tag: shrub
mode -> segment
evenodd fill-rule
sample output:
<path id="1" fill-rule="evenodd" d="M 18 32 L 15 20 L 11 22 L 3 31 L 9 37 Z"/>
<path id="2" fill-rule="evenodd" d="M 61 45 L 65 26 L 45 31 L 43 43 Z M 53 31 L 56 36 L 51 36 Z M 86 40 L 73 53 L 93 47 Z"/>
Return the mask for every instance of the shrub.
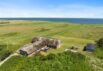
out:
<path id="1" fill-rule="evenodd" d="M 0 51 L 4 49 L 4 48 L 8 46 L 5 44 L 0 44 Z"/>
<path id="2" fill-rule="evenodd" d="M 100 39 L 96 41 L 97 48 L 98 47 L 99 47 L 103 49 L 103 38 L 100 38 Z"/>
<path id="3" fill-rule="evenodd" d="M 89 64 L 85 59 L 84 61 L 84 57 L 83 55 L 78 53 L 79 54 L 68 52 L 64 52 L 62 53 L 54 54 L 50 54 L 46 56 L 45 55 L 43 59 L 43 56 L 37 56 L 37 55 L 31 58 L 20 57 L 16 56 L 7 61 L 7 62 L 0 67 L 0 71 L 94 71 L 94 69 Z"/>
<path id="4" fill-rule="evenodd" d="M 52 60 L 56 58 L 56 55 L 54 54 L 48 54 L 50 55 L 44 56 L 40 55 L 40 59 L 43 61 L 48 60 Z"/>
<path id="5" fill-rule="evenodd" d="M 96 57 L 101 58 L 99 59 L 103 59 L 103 51 L 99 48 L 97 48 L 95 53 Z"/>
<path id="6" fill-rule="evenodd" d="M 0 61 L 1 61 L 8 57 L 11 53 L 11 52 L 7 50 L 1 55 L 0 56 Z"/>
<path id="7" fill-rule="evenodd" d="M 47 57 L 48 60 L 51 60 L 55 58 L 57 56 L 54 54 L 49 54 Z"/>
<path id="8" fill-rule="evenodd" d="M 17 32 L 11 32 L 9 33 L 3 34 L 2 36 L 4 37 L 15 36 L 19 33 Z"/>

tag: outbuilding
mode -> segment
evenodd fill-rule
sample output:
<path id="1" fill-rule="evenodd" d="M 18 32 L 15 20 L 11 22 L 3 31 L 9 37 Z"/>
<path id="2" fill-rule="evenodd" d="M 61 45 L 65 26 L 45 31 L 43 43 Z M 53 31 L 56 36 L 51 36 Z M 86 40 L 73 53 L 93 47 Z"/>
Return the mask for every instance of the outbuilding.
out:
<path id="1" fill-rule="evenodd" d="M 96 48 L 94 44 L 90 43 L 89 43 L 85 46 L 84 47 L 83 51 L 85 51 L 94 52 Z"/>

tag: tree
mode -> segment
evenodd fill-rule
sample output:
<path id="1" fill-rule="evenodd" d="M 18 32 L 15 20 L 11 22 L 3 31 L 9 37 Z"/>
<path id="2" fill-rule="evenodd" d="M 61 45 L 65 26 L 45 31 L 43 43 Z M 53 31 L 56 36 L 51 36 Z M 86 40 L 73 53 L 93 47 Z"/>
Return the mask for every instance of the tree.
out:
<path id="1" fill-rule="evenodd" d="M 100 39 L 96 41 L 96 45 L 99 47 L 103 49 L 103 38 L 100 38 Z"/>

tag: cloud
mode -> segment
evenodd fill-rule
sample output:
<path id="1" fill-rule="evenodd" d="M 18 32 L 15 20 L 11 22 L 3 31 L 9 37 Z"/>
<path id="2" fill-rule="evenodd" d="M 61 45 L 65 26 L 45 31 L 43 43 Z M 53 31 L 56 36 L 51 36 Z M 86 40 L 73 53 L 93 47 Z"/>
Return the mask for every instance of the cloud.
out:
<path id="1" fill-rule="evenodd" d="M 103 8 L 103 7 L 99 7 L 91 6 L 74 4 L 75 5 L 72 4 L 70 5 L 64 5 L 60 6 L 53 8 L 55 7 L 48 9 L 50 8 L 41 8 L 43 9 L 39 8 L 29 9 L 15 8 L 2 8 L 4 7 L 0 8 L 0 17 L 56 17 L 63 18 L 61 17 L 68 18 L 103 18 L 103 10 L 102 12 Z"/>
<path id="2" fill-rule="evenodd" d="M 74 17 L 79 18 L 103 18 L 103 7 L 98 7 L 90 6 L 82 5 L 78 5 L 74 4 L 76 5 L 68 5 L 62 6 L 56 9 L 58 13 L 62 15 L 64 17 L 71 17 L 76 18 Z"/>

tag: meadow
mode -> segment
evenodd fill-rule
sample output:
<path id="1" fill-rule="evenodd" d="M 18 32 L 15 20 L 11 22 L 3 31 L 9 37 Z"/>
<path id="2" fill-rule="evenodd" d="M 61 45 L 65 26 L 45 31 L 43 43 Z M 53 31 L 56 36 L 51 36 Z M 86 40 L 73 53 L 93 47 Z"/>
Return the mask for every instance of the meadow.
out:
<path id="1" fill-rule="evenodd" d="M 41 53 L 48 56 L 44 56 L 44 57 L 40 55 L 34 56 L 30 58 L 25 57 L 21 56 L 17 56 L 13 57 L 5 63 L 0 67 L 0 71 L 37 71 L 57 71 L 57 70 L 62 71 L 69 71 L 67 70 L 74 71 L 94 71 L 93 67 L 87 62 L 89 62 L 87 58 L 84 57 L 88 56 L 91 57 L 95 57 L 97 58 L 102 56 L 102 50 L 99 50 L 99 49 L 94 53 L 89 53 L 83 52 L 83 47 L 88 43 L 94 43 L 95 45 L 95 41 L 103 37 L 103 26 L 101 23 L 100 25 L 96 24 L 76 24 L 60 22 L 56 22 L 40 21 L 28 21 L 18 20 L 20 21 L 12 20 L 14 21 L 9 20 L 11 21 L 6 21 L 6 24 L 5 23 L 1 24 L 0 25 L 0 60 L 2 60 L 10 54 L 14 53 L 18 49 L 24 45 L 31 42 L 31 39 L 35 36 L 43 36 L 47 37 L 60 39 L 62 41 L 62 45 L 60 49 L 54 50 L 55 49 L 50 50 L 46 53 Z M 80 55 L 76 55 L 71 53 L 64 53 L 64 51 L 67 47 L 68 48 L 72 46 L 74 46 L 78 48 L 78 53 L 79 51 Z M 97 65 L 102 68 L 103 66 L 103 65 Z M 82 56 L 84 58 L 81 58 L 81 54 Z M 5 22 L 5 21 L 0 21 L 1 22 Z M 66 63 L 67 61 L 67 65 Z M 97 62 L 96 64 L 98 64 Z M 51 58 L 48 58 L 49 57 Z M 45 59 L 42 59 L 43 58 Z M 69 62 L 71 63 L 68 63 Z"/>

